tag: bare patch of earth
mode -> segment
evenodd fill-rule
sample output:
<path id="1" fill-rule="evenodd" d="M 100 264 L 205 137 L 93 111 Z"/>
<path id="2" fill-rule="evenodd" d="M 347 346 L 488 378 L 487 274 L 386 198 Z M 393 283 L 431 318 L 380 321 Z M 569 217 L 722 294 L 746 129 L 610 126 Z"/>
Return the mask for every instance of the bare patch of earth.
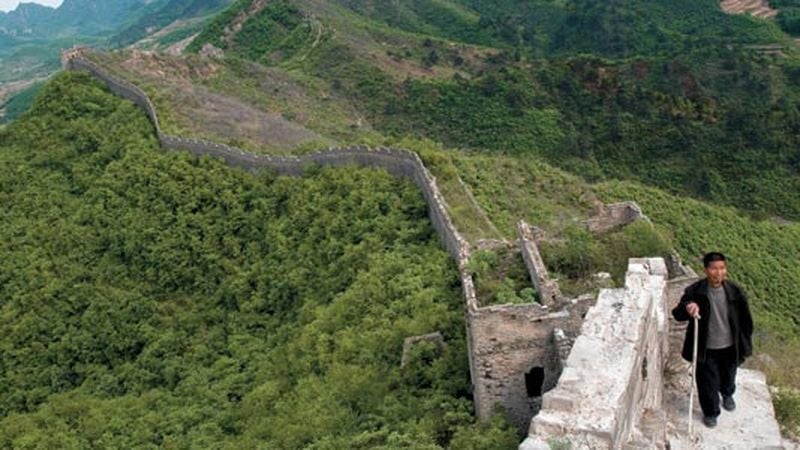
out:
<path id="1" fill-rule="evenodd" d="M 115 55 L 100 63 L 105 67 L 109 67 L 130 81 L 157 92 L 155 101 L 166 132 L 189 137 L 198 137 L 248 148 L 266 148 L 271 153 L 287 153 L 292 149 L 307 143 L 323 140 L 322 136 L 298 123 L 286 119 L 282 110 L 263 110 L 238 98 L 216 92 L 201 83 L 217 76 L 222 69 L 219 64 L 204 58 L 176 58 L 157 53 L 136 50 Z"/>
<path id="2" fill-rule="evenodd" d="M 15 94 L 27 88 L 35 83 L 44 79 L 45 78 L 31 78 L 33 79 L 22 80 L 5 83 L 0 84 L 0 120 L 4 119 L 6 115 L 6 109 L 4 104 Z"/>
<path id="3" fill-rule="evenodd" d="M 199 33 L 196 33 L 192 35 L 171 45 L 164 49 L 165 53 L 177 56 L 182 54 L 186 48 L 193 40 Z"/>
<path id="4" fill-rule="evenodd" d="M 769 5 L 767 0 L 725 0 L 720 3 L 724 12 L 731 14 L 735 14 L 748 13 L 756 17 L 765 18 L 773 18 L 778 14 L 778 10 L 772 9 Z"/>

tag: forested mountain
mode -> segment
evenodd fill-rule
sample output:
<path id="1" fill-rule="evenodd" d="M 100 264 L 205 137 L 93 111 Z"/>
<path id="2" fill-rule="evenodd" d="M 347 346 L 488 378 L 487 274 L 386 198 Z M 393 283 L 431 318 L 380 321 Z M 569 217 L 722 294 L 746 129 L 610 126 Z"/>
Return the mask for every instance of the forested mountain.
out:
<path id="1" fill-rule="evenodd" d="M 473 424 L 460 294 L 455 267 L 436 242 L 419 192 L 408 183 L 368 169 L 312 169 L 301 179 L 233 171 L 217 161 L 158 151 L 152 128 L 140 112 L 83 75 L 63 74 L 45 85 L 31 110 L 0 131 L 0 201 L 0 247 L 0 447 L 71 446 L 277 448 L 514 448 L 519 438 L 500 417 L 485 426 Z M 698 270 L 701 253 L 720 249 L 730 256 L 731 277 L 746 286 L 755 316 L 757 357 L 751 360 L 780 391 L 773 400 L 786 433 L 800 433 L 800 346 L 800 246 L 800 54 L 779 13 L 777 21 L 723 13 L 715 0 L 497 0 L 422 0 L 383 2 L 355 0 L 237 0 L 222 12 L 176 33 L 170 40 L 200 31 L 183 57 L 134 50 L 93 54 L 96 63 L 144 88 L 155 102 L 166 133 L 209 139 L 267 153 L 300 153 L 339 143 L 387 144 L 416 150 L 436 176 L 457 226 L 473 244 L 482 238 L 513 240 L 518 218 L 540 226 L 550 238 L 542 247 L 549 270 L 570 291 L 594 290 L 590 275 L 607 270 L 619 284 L 622 262 L 629 256 L 675 249 Z M 596 201 L 636 200 L 653 222 L 598 238 L 579 226 Z M 155 1 L 142 9 L 114 36 L 123 45 L 182 13 L 205 14 L 222 3 Z M 530 301 L 523 269 L 502 267 L 501 278 L 480 286 L 497 300 Z M 431 346 L 418 348 L 409 367 L 398 367 L 403 337 L 441 330 L 448 349 L 439 357 Z M 483 252 L 471 270 L 498 270 L 498 254 Z M 790 18 L 792 5 L 777 6 Z"/>
<path id="2" fill-rule="evenodd" d="M 264 172 L 257 177 L 210 159 L 159 151 L 151 126 L 139 108 L 108 93 L 86 75 L 65 74 L 48 83 L 29 112 L 0 133 L 1 266 L 0 289 L 0 448 L 176 447 L 275 448 L 434 448 L 448 443 L 490 449 L 516 445 L 516 433 L 499 421 L 487 427 L 473 426 L 461 296 L 455 264 L 439 244 L 427 216 L 421 192 L 409 182 L 372 169 L 316 169 L 303 178 L 277 177 Z M 420 346 L 404 368 L 400 368 L 403 338 L 439 329 L 449 346 L 439 358 L 432 347 Z"/>
<path id="3" fill-rule="evenodd" d="M 196 51 L 208 42 L 224 50 L 229 59 L 237 57 L 305 73 L 328 83 L 330 89 L 365 111 L 371 125 L 384 134 L 400 136 L 414 134 L 451 145 L 505 152 L 536 154 L 591 180 L 614 178 L 634 179 L 673 191 L 736 206 L 760 214 L 800 219 L 800 61 L 795 45 L 773 22 L 725 14 L 714 1 L 646 1 L 492 2 L 355 2 L 276 1 L 265 4 L 241 0 L 214 20 L 188 49 Z M 781 56 L 759 52 L 758 46 L 777 44 L 783 48 Z"/>

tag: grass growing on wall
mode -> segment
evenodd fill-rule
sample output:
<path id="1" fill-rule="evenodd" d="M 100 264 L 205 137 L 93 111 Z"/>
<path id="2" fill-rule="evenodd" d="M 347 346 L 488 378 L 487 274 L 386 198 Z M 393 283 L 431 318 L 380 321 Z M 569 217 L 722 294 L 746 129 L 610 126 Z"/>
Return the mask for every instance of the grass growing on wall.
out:
<path id="1" fill-rule="evenodd" d="M 495 249 L 480 250 L 471 254 L 469 263 L 467 268 L 473 273 L 473 279 L 475 284 L 476 296 L 479 306 L 485 306 L 507 304 L 522 304 L 539 302 L 538 295 L 533 286 L 522 256 L 518 248 L 508 247 L 501 247 Z"/>

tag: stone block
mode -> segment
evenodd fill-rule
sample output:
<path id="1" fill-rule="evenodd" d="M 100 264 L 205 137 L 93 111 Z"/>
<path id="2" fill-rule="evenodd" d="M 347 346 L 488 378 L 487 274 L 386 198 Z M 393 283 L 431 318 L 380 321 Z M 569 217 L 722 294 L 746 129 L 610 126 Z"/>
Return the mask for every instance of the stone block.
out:
<path id="1" fill-rule="evenodd" d="M 576 405 L 574 400 L 572 397 L 558 393 L 557 394 L 547 395 L 543 397 L 542 407 L 551 410 L 568 412 L 575 409 Z"/>
<path id="2" fill-rule="evenodd" d="M 535 437 L 528 437 L 519 445 L 518 450 L 550 450 L 551 448 L 547 442 Z"/>

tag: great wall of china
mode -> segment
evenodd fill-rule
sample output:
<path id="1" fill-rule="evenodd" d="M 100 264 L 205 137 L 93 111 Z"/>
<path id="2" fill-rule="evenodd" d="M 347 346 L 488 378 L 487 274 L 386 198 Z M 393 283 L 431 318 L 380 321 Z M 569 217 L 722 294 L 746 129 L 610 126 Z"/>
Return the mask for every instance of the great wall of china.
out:
<path id="1" fill-rule="evenodd" d="M 587 295 L 569 299 L 562 295 L 555 280 L 550 279 L 537 247 L 531 226 L 521 221 L 518 225 L 520 250 L 541 303 L 481 306 L 476 296 L 472 274 L 467 268 L 472 247 L 455 227 L 435 178 L 416 153 L 402 149 L 349 146 L 298 156 L 279 157 L 249 153 L 235 147 L 197 139 L 170 136 L 161 130 L 155 107 L 146 93 L 131 83 L 114 76 L 88 59 L 86 48 L 72 48 L 61 53 L 64 69 L 87 71 L 116 94 L 140 106 L 151 120 L 162 148 L 222 158 L 227 164 L 249 170 L 270 169 L 282 175 L 301 176 L 309 164 L 336 166 L 354 164 L 385 169 L 393 175 L 409 178 L 422 190 L 430 219 L 444 247 L 458 264 L 465 304 L 469 362 L 476 416 L 487 419 L 499 404 L 520 430 L 529 430 L 529 437 L 521 444 L 520 449 L 545 449 L 566 438 L 574 448 L 664 448 L 690 448 L 667 436 L 669 419 L 661 408 L 665 393 L 664 373 L 675 353 L 670 351 L 669 336 L 681 331 L 667 320 L 667 309 L 696 275 L 677 259 L 647 258 L 630 260 L 624 288 L 601 290 L 598 297 Z M 603 232 L 644 217 L 633 202 L 605 206 L 584 224 L 593 232 Z M 757 435 L 767 447 L 780 448 L 780 436 L 769 402 L 768 432 Z M 420 339 L 436 339 L 435 334 L 407 339 L 409 345 Z M 762 378 L 755 387 L 762 397 L 766 386 Z"/>

